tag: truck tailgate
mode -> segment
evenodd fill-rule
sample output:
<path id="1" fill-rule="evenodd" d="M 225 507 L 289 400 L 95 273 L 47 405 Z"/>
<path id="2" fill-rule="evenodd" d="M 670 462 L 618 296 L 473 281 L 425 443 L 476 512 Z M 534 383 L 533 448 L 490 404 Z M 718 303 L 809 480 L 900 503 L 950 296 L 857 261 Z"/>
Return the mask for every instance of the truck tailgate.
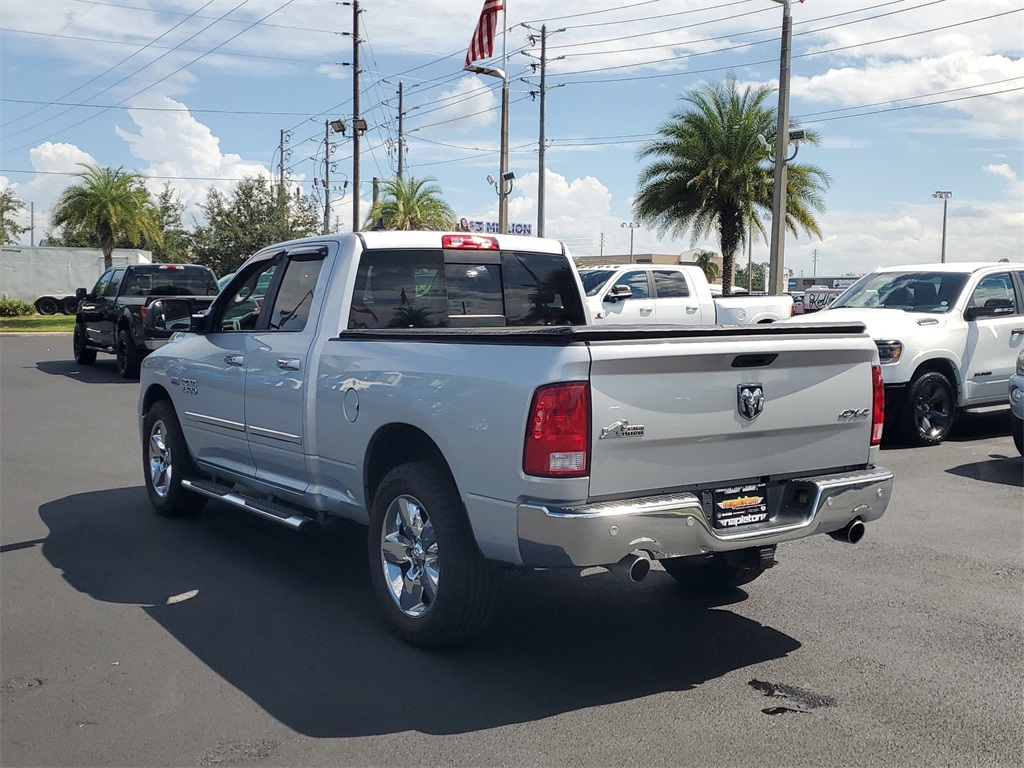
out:
<path id="1" fill-rule="evenodd" d="M 752 326 L 748 335 L 728 334 L 636 341 L 612 339 L 590 341 L 593 421 L 590 498 L 672 489 L 729 485 L 738 480 L 775 477 L 798 468 L 806 474 L 868 464 L 872 413 L 872 364 L 876 351 L 870 339 L 854 330 L 809 329 L 797 335 L 782 335 L 770 326 Z M 756 392 L 758 386 L 763 393 L 763 409 L 750 419 L 741 414 L 740 391 Z"/>

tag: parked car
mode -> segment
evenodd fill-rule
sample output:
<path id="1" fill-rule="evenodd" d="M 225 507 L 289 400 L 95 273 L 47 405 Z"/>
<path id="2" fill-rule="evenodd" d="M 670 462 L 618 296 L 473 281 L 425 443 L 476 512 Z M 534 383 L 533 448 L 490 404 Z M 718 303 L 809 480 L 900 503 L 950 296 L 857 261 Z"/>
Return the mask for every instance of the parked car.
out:
<path id="1" fill-rule="evenodd" d="M 1024 456 L 1024 349 L 1022 349 L 1017 358 L 1015 372 L 1010 376 L 1009 393 L 1009 400 L 1011 412 L 1011 430 L 1014 442 L 1019 452 Z"/>
<path id="2" fill-rule="evenodd" d="M 444 646 L 481 632 L 495 606 L 495 568 L 561 568 L 604 566 L 633 582 L 645 578 L 653 558 L 690 590 L 727 590 L 755 580 L 775 564 L 776 545 L 823 532 L 852 544 L 887 509 L 893 473 L 876 465 L 882 428 L 882 385 L 877 350 L 861 326 L 597 327 L 589 324 L 582 286 L 565 245 L 541 238 L 460 233 L 373 231 L 311 238 L 267 247 L 245 263 L 206 313 L 143 362 L 138 413 L 147 491 L 156 511 L 169 517 L 194 512 L 210 497 L 295 530 L 337 516 L 367 524 L 370 577 L 382 612 L 399 636 L 421 646 Z M 178 298 L 154 303 L 154 316 L 186 317 L 190 308 Z"/>
<path id="3" fill-rule="evenodd" d="M 863 322 L 878 346 L 885 387 L 888 433 L 898 435 L 911 445 L 934 445 L 947 438 L 958 411 L 1005 405 L 1009 380 L 1019 352 L 1024 346 L 1024 266 L 1018 264 L 964 262 L 886 267 L 862 277 L 827 308 L 812 315 L 820 322 Z"/>
<path id="4" fill-rule="evenodd" d="M 104 272 L 92 289 L 78 288 L 76 294 L 79 304 L 73 335 L 74 359 L 81 365 L 92 365 L 98 352 L 115 354 L 119 376 L 129 379 L 138 378 L 142 357 L 166 343 L 172 332 L 167 328 L 157 328 L 145 322 L 149 307 L 158 298 L 173 296 L 181 298 L 189 314 L 199 312 L 209 306 L 218 291 L 215 274 L 206 266 L 175 264 L 131 264 L 126 266 L 116 266 Z"/>
<path id="5" fill-rule="evenodd" d="M 721 286 L 710 286 L 703 271 L 694 265 L 629 264 L 580 269 L 592 322 L 598 325 L 639 323 L 685 325 L 748 324 L 769 323 L 792 317 L 793 303 L 791 296 L 754 296 L 741 289 L 735 295 L 720 296 Z"/>

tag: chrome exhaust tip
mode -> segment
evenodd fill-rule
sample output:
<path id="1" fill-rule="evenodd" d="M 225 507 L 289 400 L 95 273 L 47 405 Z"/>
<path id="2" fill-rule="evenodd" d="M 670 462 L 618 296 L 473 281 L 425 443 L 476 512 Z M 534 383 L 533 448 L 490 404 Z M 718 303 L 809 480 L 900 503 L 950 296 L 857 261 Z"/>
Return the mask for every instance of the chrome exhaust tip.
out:
<path id="1" fill-rule="evenodd" d="M 829 533 L 830 536 L 836 540 L 846 543 L 855 544 L 861 541 L 866 531 L 866 526 L 860 518 L 856 518 L 848 524 L 843 529 Z"/>
<path id="2" fill-rule="evenodd" d="M 638 583 L 647 577 L 651 569 L 651 560 L 645 552 L 629 553 L 617 563 L 607 566 L 608 570 L 623 579 L 631 583 Z"/>

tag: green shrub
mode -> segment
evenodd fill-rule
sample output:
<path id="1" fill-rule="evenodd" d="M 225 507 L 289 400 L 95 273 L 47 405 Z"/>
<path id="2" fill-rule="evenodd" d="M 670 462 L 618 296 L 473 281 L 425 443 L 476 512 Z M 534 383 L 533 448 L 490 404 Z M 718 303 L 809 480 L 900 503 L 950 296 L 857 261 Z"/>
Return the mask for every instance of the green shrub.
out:
<path id="1" fill-rule="evenodd" d="M 4 299 L 0 301 L 0 317 L 15 317 L 26 316 L 35 314 L 35 309 L 33 305 L 25 301 L 14 299 Z"/>

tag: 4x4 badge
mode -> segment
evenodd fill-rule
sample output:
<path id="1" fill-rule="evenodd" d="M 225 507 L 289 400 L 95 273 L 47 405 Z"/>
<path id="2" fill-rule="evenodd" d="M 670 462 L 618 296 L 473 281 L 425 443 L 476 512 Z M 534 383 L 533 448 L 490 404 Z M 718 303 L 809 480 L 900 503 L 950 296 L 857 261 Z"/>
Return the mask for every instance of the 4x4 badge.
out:
<path id="1" fill-rule="evenodd" d="M 750 422 L 762 413 L 764 405 L 764 392 L 761 384 L 749 384 L 737 385 L 737 408 L 740 416 Z"/>

